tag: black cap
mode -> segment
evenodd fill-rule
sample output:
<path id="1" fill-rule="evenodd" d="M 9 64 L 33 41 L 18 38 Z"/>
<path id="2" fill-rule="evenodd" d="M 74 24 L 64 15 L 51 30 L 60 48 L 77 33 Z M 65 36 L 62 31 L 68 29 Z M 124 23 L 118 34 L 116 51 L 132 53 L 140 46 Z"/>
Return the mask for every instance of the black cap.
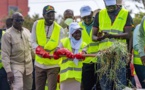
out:
<path id="1" fill-rule="evenodd" d="M 45 14 L 51 12 L 55 12 L 54 7 L 50 5 L 48 5 L 44 7 L 43 10 L 43 14 Z"/>

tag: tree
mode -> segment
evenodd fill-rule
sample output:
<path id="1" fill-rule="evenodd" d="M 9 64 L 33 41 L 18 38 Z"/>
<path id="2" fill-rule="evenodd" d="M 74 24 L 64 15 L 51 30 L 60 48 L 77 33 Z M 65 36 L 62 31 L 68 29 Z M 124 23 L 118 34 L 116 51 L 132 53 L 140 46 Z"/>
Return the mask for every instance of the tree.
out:
<path id="1" fill-rule="evenodd" d="M 135 14 L 135 18 L 133 18 L 133 21 L 135 26 L 139 24 L 140 23 L 142 19 L 145 14 L 145 13 L 139 12 L 141 13 Z"/>
<path id="2" fill-rule="evenodd" d="M 25 27 L 31 31 L 33 24 L 36 20 L 40 19 L 39 15 L 37 14 L 33 15 L 31 18 L 29 15 L 25 17 L 24 16 L 24 21 L 25 19 L 23 26 L 24 24 L 24 28 Z"/>
<path id="3" fill-rule="evenodd" d="M 145 0 L 133 0 L 143 4 L 145 9 Z"/>
<path id="4" fill-rule="evenodd" d="M 145 2 L 145 0 L 125 0 L 124 3 L 124 7 L 132 13 L 130 14 L 136 14 L 140 12 L 145 12 L 145 11 L 144 7 L 145 9 L 143 2 Z"/>

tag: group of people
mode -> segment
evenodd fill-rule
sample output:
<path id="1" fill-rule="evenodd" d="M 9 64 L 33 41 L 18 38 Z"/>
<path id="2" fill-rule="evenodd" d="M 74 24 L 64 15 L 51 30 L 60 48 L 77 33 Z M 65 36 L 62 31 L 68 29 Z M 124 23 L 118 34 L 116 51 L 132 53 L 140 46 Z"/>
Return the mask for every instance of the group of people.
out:
<path id="1" fill-rule="evenodd" d="M 22 14 L 18 12 L 15 12 L 10 20 L 11 24 L 7 27 L 5 32 L 2 32 L 1 47 L 1 54 L 2 56 L 0 64 L 0 90 L 46 90 L 46 85 L 48 90 L 58 90 L 55 88 L 59 87 L 60 90 L 115 90 L 121 90 L 126 87 L 121 86 L 127 86 L 127 77 L 126 75 L 127 71 L 126 67 L 121 67 L 116 73 L 119 80 L 116 84 L 121 87 L 117 88 L 119 87 L 114 88 L 114 83 L 107 78 L 107 74 L 103 75 L 101 79 L 96 78 L 100 74 L 96 73 L 97 68 L 97 59 L 94 59 L 94 57 L 85 57 L 84 54 L 96 54 L 98 51 L 103 50 L 110 48 L 115 40 L 119 40 L 121 43 L 125 43 L 127 44 L 126 48 L 130 54 L 132 51 L 132 37 L 133 36 L 134 61 L 135 71 L 139 79 L 142 88 L 145 88 L 145 70 L 145 51 L 144 47 L 145 31 L 145 17 L 141 22 L 141 24 L 136 27 L 134 36 L 132 35 L 133 29 L 133 24 L 132 19 L 128 11 L 121 6 L 116 3 L 123 0 L 104 0 L 106 7 L 105 9 L 101 9 L 93 18 L 93 12 L 90 6 L 86 5 L 80 8 L 80 15 L 82 20 L 79 23 L 74 20 L 74 14 L 73 10 L 69 9 L 65 10 L 64 15 L 64 21 L 59 25 L 55 20 L 55 11 L 54 6 L 48 5 L 43 8 L 43 19 L 40 19 L 34 22 L 31 32 L 27 29 L 23 27 L 24 18 Z M 33 71 L 35 69 L 35 76 L 33 79 Z M 32 84 L 35 84 L 35 88 L 32 88 Z M 34 60 L 34 68 L 33 64 L 32 59 Z M 57 85 L 58 82 L 61 85 Z"/>

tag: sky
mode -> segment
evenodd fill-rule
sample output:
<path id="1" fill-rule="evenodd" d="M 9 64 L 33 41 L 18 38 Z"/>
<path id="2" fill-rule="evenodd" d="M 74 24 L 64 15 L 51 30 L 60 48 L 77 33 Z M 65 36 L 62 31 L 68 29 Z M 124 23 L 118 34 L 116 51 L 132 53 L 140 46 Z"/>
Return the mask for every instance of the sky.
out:
<path id="1" fill-rule="evenodd" d="M 80 8 L 84 5 L 89 5 L 92 9 L 93 10 L 99 9 L 99 8 L 101 9 L 105 7 L 103 0 L 28 0 L 29 11 L 29 15 L 32 16 L 36 14 L 39 14 L 40 17 L 42 17 L 42 13 L 43 7 L 47 5 L 51 5 L 54 6 L 56 13 L 56 18 L 59 15 L 63 15 L 63 12 L 67 9 L 72 9 L 74 12 L 75 17 L 76 15 L 80 15 Z M 143 6 L 143 4 L 130 0 L 123 0 L 123 4 L 124 8 L 129 9 L 127 10 L 132 11 L 131 15 L 133 18 L 135 14 L 141 12 L 145 12 L 145 10 Z M 141 9 L 139 9 L 135 6 L 137 6 Z"/>
<path id="2" fill-rule="evenodd" d="M 54 6 L 56 13 L 56 15 L 63 15 L 63 12 L 67 9 L 72 9 L 74 11 L 74 15 L 80 15 L 80 11 L 79 11 L 82 6 L 85 5 L 89 5 L 92 9 L 93 10 L 101 8 L 99 9 L 101 9 L 105 7 L 104 4 L 103 0 L 28 0 L 29 11 L 29 15 L 31 16 L 37 14 L 39 14 L 40 17 L 42 17 L 42 13 L 43 7 L 47 5 L 51 5 Z"/>

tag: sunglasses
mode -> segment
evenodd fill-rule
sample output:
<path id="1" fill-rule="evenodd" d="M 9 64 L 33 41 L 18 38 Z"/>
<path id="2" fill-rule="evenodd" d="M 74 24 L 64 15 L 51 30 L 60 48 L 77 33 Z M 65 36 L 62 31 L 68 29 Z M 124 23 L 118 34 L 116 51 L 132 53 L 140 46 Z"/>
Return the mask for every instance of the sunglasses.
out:
<path id="1" fill-rule="evenodd" d="M 82 18 L 85 20 L 86 19 L 91 19 L 93 17 L 91 16 L 86 16 Z"/>
<path id="2" fill-rule="evenodd" d="M 24 22 L 24 19 L 13 19 L 17 22 Z"/>

